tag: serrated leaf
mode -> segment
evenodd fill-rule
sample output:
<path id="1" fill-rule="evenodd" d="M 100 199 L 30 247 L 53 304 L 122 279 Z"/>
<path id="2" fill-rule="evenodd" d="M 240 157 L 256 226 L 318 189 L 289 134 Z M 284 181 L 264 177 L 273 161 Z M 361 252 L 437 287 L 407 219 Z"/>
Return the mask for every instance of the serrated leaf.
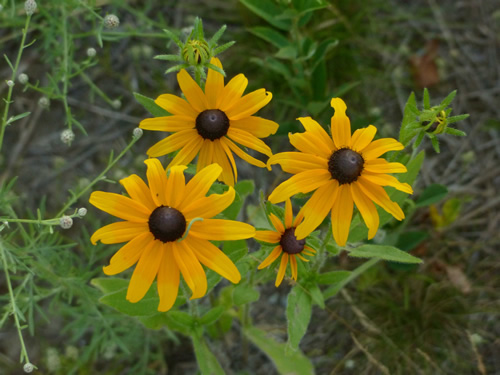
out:
<path id="1" fill-rule="evenodd" d="M 285 344 L 279 343 L 272 338 L 268 337 L 267 333 L 255 327 L 246 327 L 242 331 L 248 339 L 271 359 L 276 367 L 279 373 L 285 375 L 297 374 L 304 375 L 314 375 L 314 369 L 312 364 L 309 360 L 300 350 L 289 352 L 287 353 Z"/>
<path id="2" fill-rule="evenodd" d="M 164 109 L 159 106 L 155 103 L 154 99 L 150 98 L 138 93 L 134 92 L 133 94 L 136 100 L 149 112 L 154 116 L 157 117 L 170 116 L 170 114 Z"/>
<path id="3" fill-rule="evenodd" d="M 278 6 L 275 2 L 267 0 L 240 0 L 241 3 L 254 13 L 265 20 L 272 25 L 279 29 L 287 31 L 290 30 L 292 23 L 290 19 L 285 19 L 282 17 L 285 9 Z"/>
<path id="4" fill-rule="evenodd" d="M 436 184 L 432 184 L 425 189 L 422 193 L 419 198 L 416 202 L 416 207 L 428 206 L 437 202 L 443 199 L 448 193 L 448 189 L 444 185 Z"/>
<path id="5" fill-rule="evenodd" d="M 366 244 L 352 249 L 347 249 L 349 256 L 363 258 L 378 258 L 391 261 L 405 263 L 422 263 L 422 260 L 411 255 L 395 247 L 391 246 L 370 244 Z"/>
<path id="6" fill-rule="evenodd" d="M 312 315 L 312 307 L 311 298 L 302 285 L 296 285 L 290 292 L 288 295 L 288 299 L 286 312 L 288 325 L 288 344 L 294 351 L 298 349 L 299 344 L 306 332 Z"/>

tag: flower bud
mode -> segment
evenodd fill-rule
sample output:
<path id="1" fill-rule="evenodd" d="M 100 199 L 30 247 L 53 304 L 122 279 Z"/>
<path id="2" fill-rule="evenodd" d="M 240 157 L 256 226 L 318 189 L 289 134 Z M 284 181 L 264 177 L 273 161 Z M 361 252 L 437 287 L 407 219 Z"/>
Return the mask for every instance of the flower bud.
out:
<path id="1" fill-rule="evenodd" d="M 79 217 L 84 217 L 87 213 L 87 209 L 84 207 L 78 209 L 77 213 Z"/>
<path id="2" fill-rule="evenodd" d="M 50 101 L 48 97 L 44 96 L 39 99 L 38 104 L 40 107 L 46 109 L 50 107 Z"/>
<path id="3" fill-rule="evenodd" d="M 109 15 L 106 15 L 103 22 L 105 27 L 109 29 L 113 29 L 118 27 L 120 23 L 119 19 L 116 15 L 112 14 L 107 14 Z"/>
<path id="4" fill-rule="evenodd" d="M 141 138 L 143 134 L 143 130 L 140 128 L 135 128 L 133 131 L 133 136 L 135 139 L 139 139 Z"/>
<path id="5" fill-rule="evenodd" d="M 119 99 L 117 99 L 112 102 L 112 106 L 114 109 L 118 109 L 121 108 L 122 103 L 121 102 Z"/>
<path id="6" fill-rule="evenodd" d="M 23 73 L 22 73 L 18 76 L 18 80 L 21 84 L 25 85 L 28 82 L 29 78 L 27 74 Z"/>
<path id="7" fill-rule="evenodd" d="M 31 373 L 34 369 L 34 365 L 28 362 L 29 363 L 26 363 L 23 367 L 24 372 L 27 373 Z"/>
<path id="8" fill-rule="evenodd" d="M 14 86 L 14 82 L 12 80 L 8 80 L 7 82 L 6 80 L 6 83 L 8 87 L 12 87 Z"/>
<path id="9" fill-rule="evenodd" d="M 61 142 L 67 145 L 70 145 L 74 139 L 75 137 L 75 136 L 74 132 L 70 129 L 66 129 L 62 131 L 60 136 Z"/>
<path id="10" fill-rule="evenodd" d="M 24 6 L 26 14 L 29 16 L 33 15 L 37 8 L 37 4 L 35 0 L 26 0 Z"/>
<path id="11" fill-rule="evenodd" d="M 65 215 L 60 218 L 60 225 L 62 229 L 67 229 L 71 228 L 73 224 L 73 219 L 69 216 Z"/>
<path id="12" fill-rule="evenodd" d="M 93 48 L 91 47 L 87 49 L 86 53 L 88 57 L 92 57 L 96 56 L 96 50 Z"/>

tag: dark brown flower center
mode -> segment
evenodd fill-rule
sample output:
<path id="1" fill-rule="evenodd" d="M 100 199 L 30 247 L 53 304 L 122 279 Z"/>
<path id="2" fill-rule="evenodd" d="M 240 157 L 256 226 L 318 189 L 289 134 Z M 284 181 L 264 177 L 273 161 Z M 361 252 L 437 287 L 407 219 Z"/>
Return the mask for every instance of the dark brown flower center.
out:
<path id="1" fill-rule="evenodd" d="M 196 128 L 199 134 L 205 139 L 209 139 L 213 141 L 222 137 L 227 134 L 229 127 L 229 120 L 226 114 L 222 111 L 218 109 L 210 109 L 202 112 L 197 116 L 196 121 Z"/>
<path id="2" fill-rule="evenodd" d="M 361 174 L 364 164 L 364 160 L 360 154 L 348 148 L 343 148 L 334 152 L 331 156 L 328 163 L 328 169 L 334 179 L 338 181 L 340 185 L 345 184 L 349 184 L 357 180 L 357 179 Z"/>
<path id="3" fill-rule="evenodd" d="M 302 252 L 304 248 L 305 244 L 305 239 L 299 240 L 298 241 L 294 233 L 295 231 L 295 226 L 290 228 L 286 229 L 282 236 L 281 235 L 280 244 L 282 247 L 283 251 L 289 254 L 297 254 Z"/>
<path id="4" fill-rule="evenodd" d="M 186 221 L 184 215 L 176 209 L 168 206 L 159 206 L 151 214 L 148 222 L 150 231 L 155 238 L 165 243 L 174 241 L 182 237 L 186 229 Z"/>

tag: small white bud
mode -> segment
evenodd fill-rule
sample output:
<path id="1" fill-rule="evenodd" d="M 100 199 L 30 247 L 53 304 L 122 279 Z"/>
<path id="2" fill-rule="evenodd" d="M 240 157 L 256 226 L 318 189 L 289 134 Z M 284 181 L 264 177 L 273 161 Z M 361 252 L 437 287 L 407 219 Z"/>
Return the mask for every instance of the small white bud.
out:
<path id="1" fill-rule="evenodd" d="M 84 207 L 78 209 L 77 213 L 79 217 L 84 217 L 87 213 L 87 209 Z"/>
<path id="2" fill-rule="evenodd" d="M 21 84 L 25 85 L 28 82 L 29 78 L 27 74 L 23 73 L 22 73 L 18 76 L 18 80 Z"/>
<path id="3" fill-rule="evenodd" d="M 29 16 L 33 15 L 35 11 L 37 8 L 37 4 L 35 0 L 26 0 L 24 6 L 26 13 Z"/>
<path id="4" fill-rule="evenodd" d="M 70 129 L 66 129 L 62 131 L 60 135 L 61 142 L 67 145 L 71 145 L 72 141 L 74 140 L 75 136 L 74 132 Z"/>
<path id="5" fill-rule="evenodd" d="M 38 102 L 38 105 L 43 108 L 46 109 L 50 107 L 50 99 L 48 97 L 44 96 L 40 98 Z"/>
<path id="6" fill-rule="evenodd" d="M 34 369 L 34 365 L 28 362 L 29 363 L 26 363 L 23 367 L 24 372 L 27 373 L 31 373 Z"/>
<path id="7" fill-rule="evenodd" d="M 143 130 L 140 128 L 135 128 L 133 131 L 133 136 L 135 139 L 139 139 L 141 138 L 143 134 Z"/>
<path id="8" fill-rule="evenodd" d="M 104 22 L 104 26 L 109 29 L 113 29 L 118 27 L 120 23 L 119 19 L 116 15 L 112 14 L 107 14 L 109 15 L 106 15 L 103 22 Z"/>
<path id="9" fill-rule="evenodd" d="M 69 216 L 65 215 L 60 218 L 60 224 L 61 228 L 66 229 L 67 229 L 71 228 L 73 224 L 73 219 Z"/>
<path id="10" fill-rule="evenodd" d="M 121 102 L 119 99 L 117 99 L 112 102 L 112 106 L 114 109 L 118 109 L 121 108 L 122 103 Z"/>
<path id="11" fill-rule="evenodd" d="M 347 359 L 345 363 L 345 367 L 348 369 L 353 369 L 356 365 L 355 361 L 351 359 Z"/>
<path id="12" fill-rule="evenodd" d="M 95 48 L 89 47 L 91 48 L 88 48 L 86 52 L 88 57 L 92 57 L 96 56 L 96 52 Z"/>
<path id="13" fill-rule="evenodd" d="M 14 86 L 14 82 L 11 80 L 10 80 L 6 81 L 6 82 L 9 87 L 13 87 Z"/>

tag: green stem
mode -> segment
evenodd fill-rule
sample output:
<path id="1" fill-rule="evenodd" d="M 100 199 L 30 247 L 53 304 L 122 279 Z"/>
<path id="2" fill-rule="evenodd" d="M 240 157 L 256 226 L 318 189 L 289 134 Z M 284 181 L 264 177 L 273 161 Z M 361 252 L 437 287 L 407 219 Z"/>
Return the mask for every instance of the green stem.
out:
<path id="1" fill-rule="evenodd" d="M 69 56 L 69 48 L 67 26 L 67 15 L 65 7 L 63 5 L 62 10 L 62 22 L 63 44 L 63 73 L 64 71 L 63 80 L 63 88 L 62 99 L 69 129 L 71 129 L 73 120 L 71 110 L 68 104 L 67 99 L 68 88 Z"/>
<path id="2" fill-rule="evenodd" d="M 17 315 L 18 308 L 16 304 L 9 273 L 8 269 L 8 265 L 3 246 L 0 240 L 0 251 L 2 259 L 3 267 L 9 293 L 10 301 L 12 307 L 16 328 L 17 329 L 21 346 L 21 354 L 20 361 L 25 363 L 29 363 L 29 357 L 25 345 L 22 333 L 22 329 L 19 320 L 18 313 Z"/>
<path id="3" fill-rule="evenodd" d="M 21 59 L 22 53 L 25 47 L 25 43 L 30 21 L 32 15 L 28 15 L 26 19 L 25 26 L 22 32 L 22 39 L 13 69 L 11 77 L 11 81 L 15 81 L 19 65 Z M 2 148 L 4 135 L 7 124 L 7 118 L 11 101 L 12 96 L 13 86 L 9 86 L 8 92 L 5 101 L 5 106 L 1 124 L 0 129 L 0 153 Z"/>

